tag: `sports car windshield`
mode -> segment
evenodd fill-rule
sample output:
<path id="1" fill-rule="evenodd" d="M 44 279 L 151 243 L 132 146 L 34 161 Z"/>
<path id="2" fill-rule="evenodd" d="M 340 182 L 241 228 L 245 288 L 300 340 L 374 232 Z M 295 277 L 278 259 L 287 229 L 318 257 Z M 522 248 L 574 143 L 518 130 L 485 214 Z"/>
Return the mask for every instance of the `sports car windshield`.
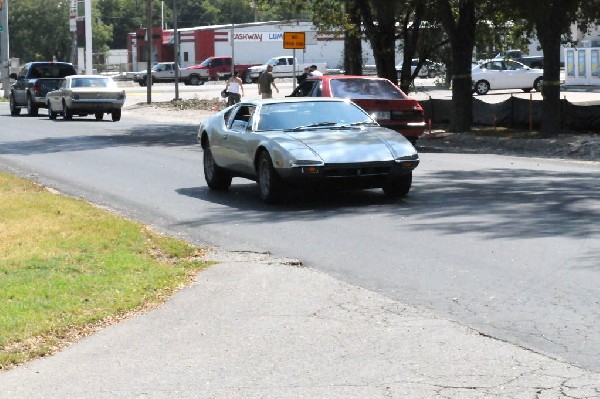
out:
<path id="1" fill-rule="evenodd" d="M 407 97 L 394 85 L 390 81 L 382 79 L 356 78 L 358 79 L 348 78 L 342 79 L 332 79 L 330 82 L 332 92 L 334 96 L 343 98 L 360 99 L 406 99 Z"/>
<path id="2" fill-rule="evenodd" d="M 336 126 L 342 126 L 366 124 L 375 124 L 375 122 L 363 111 L 351 102 L 333 101 L 313 101 L 309 102 L 298 102 L 266 104 L 262 106 L 258 126 L 258 130 L 283 130 L 328 128 Z"/>

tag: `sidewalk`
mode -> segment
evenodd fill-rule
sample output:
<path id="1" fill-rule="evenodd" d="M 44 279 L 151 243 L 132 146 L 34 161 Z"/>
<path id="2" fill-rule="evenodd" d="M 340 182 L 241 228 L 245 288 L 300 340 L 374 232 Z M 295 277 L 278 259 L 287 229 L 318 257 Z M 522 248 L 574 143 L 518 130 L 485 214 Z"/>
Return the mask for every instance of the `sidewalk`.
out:
<path id="1" fill-rule="evenodd" d="M 277 259 L 265 254 L 215 252 L 211 257 L 222 262 L 201 273 L 195 283 L 179 292 L 161 308 L 110 327 L 77 343 L 55 355 L 0 374 L 0 399 L 37 398 L 384 398 L 523 398 L 599 397 L 600 375 L 479 334 L 473 330 L 358 287 L 347 284 L 286 259 Z"/>

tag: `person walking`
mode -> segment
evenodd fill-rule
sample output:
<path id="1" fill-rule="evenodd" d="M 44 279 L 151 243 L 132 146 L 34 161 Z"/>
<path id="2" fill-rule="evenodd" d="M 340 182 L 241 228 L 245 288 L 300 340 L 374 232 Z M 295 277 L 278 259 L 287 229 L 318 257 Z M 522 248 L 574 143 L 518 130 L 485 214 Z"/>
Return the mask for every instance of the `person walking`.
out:
<path id="1" fill-rule="evenodd" d="M 261 95 L 263 99 L 267 99 L 272 98 L 272 88 L 274 88 L 278 94 L 279 91 L 275 84 L 273 74 L 272 75 L 273 65 L 268 65 L 266 70 L 259 76 L 258 81 L 258 91 L 259 95 Z"/>
<path id="2" fill-rule="evenodd" d="M 227 80 L 225 91 L 227 92 L 228 101 L 227 102 L 227 107 L 237 103 L 241 102 L 241 96 L 244 95 L 244 90 L 243 86 L 242 81 L 238 76 L 238 72 L 234 71 L 232 76 Z"/>

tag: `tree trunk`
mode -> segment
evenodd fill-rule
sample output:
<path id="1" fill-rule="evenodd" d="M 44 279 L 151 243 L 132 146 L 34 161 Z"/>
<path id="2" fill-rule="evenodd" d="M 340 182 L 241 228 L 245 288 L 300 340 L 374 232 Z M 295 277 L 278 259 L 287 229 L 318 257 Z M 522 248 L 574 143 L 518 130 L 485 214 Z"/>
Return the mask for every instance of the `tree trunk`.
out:
<path id="1" fill-rule="evenodd" d="M 543 103 L 541 129 L 541 133 L 543 137 L 548 137 L 556 135 L 561 132 L 560 78 L 560 59 L 561 29 L 556 28 L 565 25 L 566 12 L 565 8 L 570 1 L 551 5 L 543 12 L 539 13 L 536 19 L 536 28 L 538 32 L 538 36 L 544 55 L 544 69 L 542 91 Z"/>
<path id="2" fill-rule="evenodd" d="M 411 19 L 411 13 L 407 13 L 404 18 L 402 30 L 403 45 L 403 53 L 402 68 L 400 72 L 400 80 L 399 85 L 402 91 L 408 94 L 412 81 L 416 78 L 412 74 L 412 60 L 415 55 L 420 32 L 420 27 L 425 9 L 425 5 L 424 2 L 418 2 L 415 6 L 414 12 Z"/>
<path id="3" fill-rule="evenodd" d="M 555 37 L 547 37 L 542 45 L 544 56 L 544 69 L 542 91 L 542 96 L 543 100 L 542 105 L 542 110 L 541 133 L 543 137 L 548 137 L 556 135 L 561 132 L 561 115 L 560 92 L 560 40 L 561 38 L 560 31 L 556 30 L 547 36 L 557 36 Z"/>
<path id="4" fill-rule="evenodd" d="M 345 74 L 350 75 L 362 75 L 362 38 L 360 13 L 356 4 L 356 0 L 346 0 L 346 11 L 349 16 L 350 22 L 355 28 L 354 30 L 346 31 L 344 42 L 344 66 Z"/>
<path id="5" fill-rule="evenodd" d="M 457 20 L 449 0 L 438 1 L 442 23 L 450 39 L 452 50 L 452 104 L 453 110 L 450 128 L 451 132 L 466 132 L 471 130 L 472 122 L 472 101 L 471 63 L 475 32 L 475 0 L 457 0 Z"/>
<path id="6" fill-rule="evenodd" d="M 377 70 L 377 75 L 395 82 L 397 81 L 397 73 L 395 67 L 395 37 L 393 27 L 390 34 L 381 32 L 379 35 L 379 40 L 372 40 L 371 43 L 372 48 Z"/>
<path id="7" fill-rule="evenodd" d="M 396 39 L 395 12 L 395 3 L 388 0 L 371 0 L 370 2 L 366 1 L 358 1 L 357 4 L 360 9 L 364 24 L 365 32 L 373 50 L 373 54 L 376 64 L 377 72 L 378 76 L 389 79 L 394 82 L 398 81 L 395 66 Z"/>

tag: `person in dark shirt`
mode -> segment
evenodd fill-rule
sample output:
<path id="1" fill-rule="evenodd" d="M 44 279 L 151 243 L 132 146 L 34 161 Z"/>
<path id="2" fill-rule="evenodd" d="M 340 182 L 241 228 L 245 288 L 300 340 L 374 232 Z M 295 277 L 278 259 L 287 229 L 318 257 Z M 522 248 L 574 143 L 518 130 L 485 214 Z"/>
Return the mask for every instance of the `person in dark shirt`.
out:
<path id="1" fill-rule="evenodd" d="M 275 84 L 273 74 L 272 75 L 273 65 L 268 65 L 266 70 L 259 76 L 258 81 L 258 92 L 262 97 L 264 99 L 272 98 L 272 88 L 274 88 L 278 94 L 279 91 Z"/>

